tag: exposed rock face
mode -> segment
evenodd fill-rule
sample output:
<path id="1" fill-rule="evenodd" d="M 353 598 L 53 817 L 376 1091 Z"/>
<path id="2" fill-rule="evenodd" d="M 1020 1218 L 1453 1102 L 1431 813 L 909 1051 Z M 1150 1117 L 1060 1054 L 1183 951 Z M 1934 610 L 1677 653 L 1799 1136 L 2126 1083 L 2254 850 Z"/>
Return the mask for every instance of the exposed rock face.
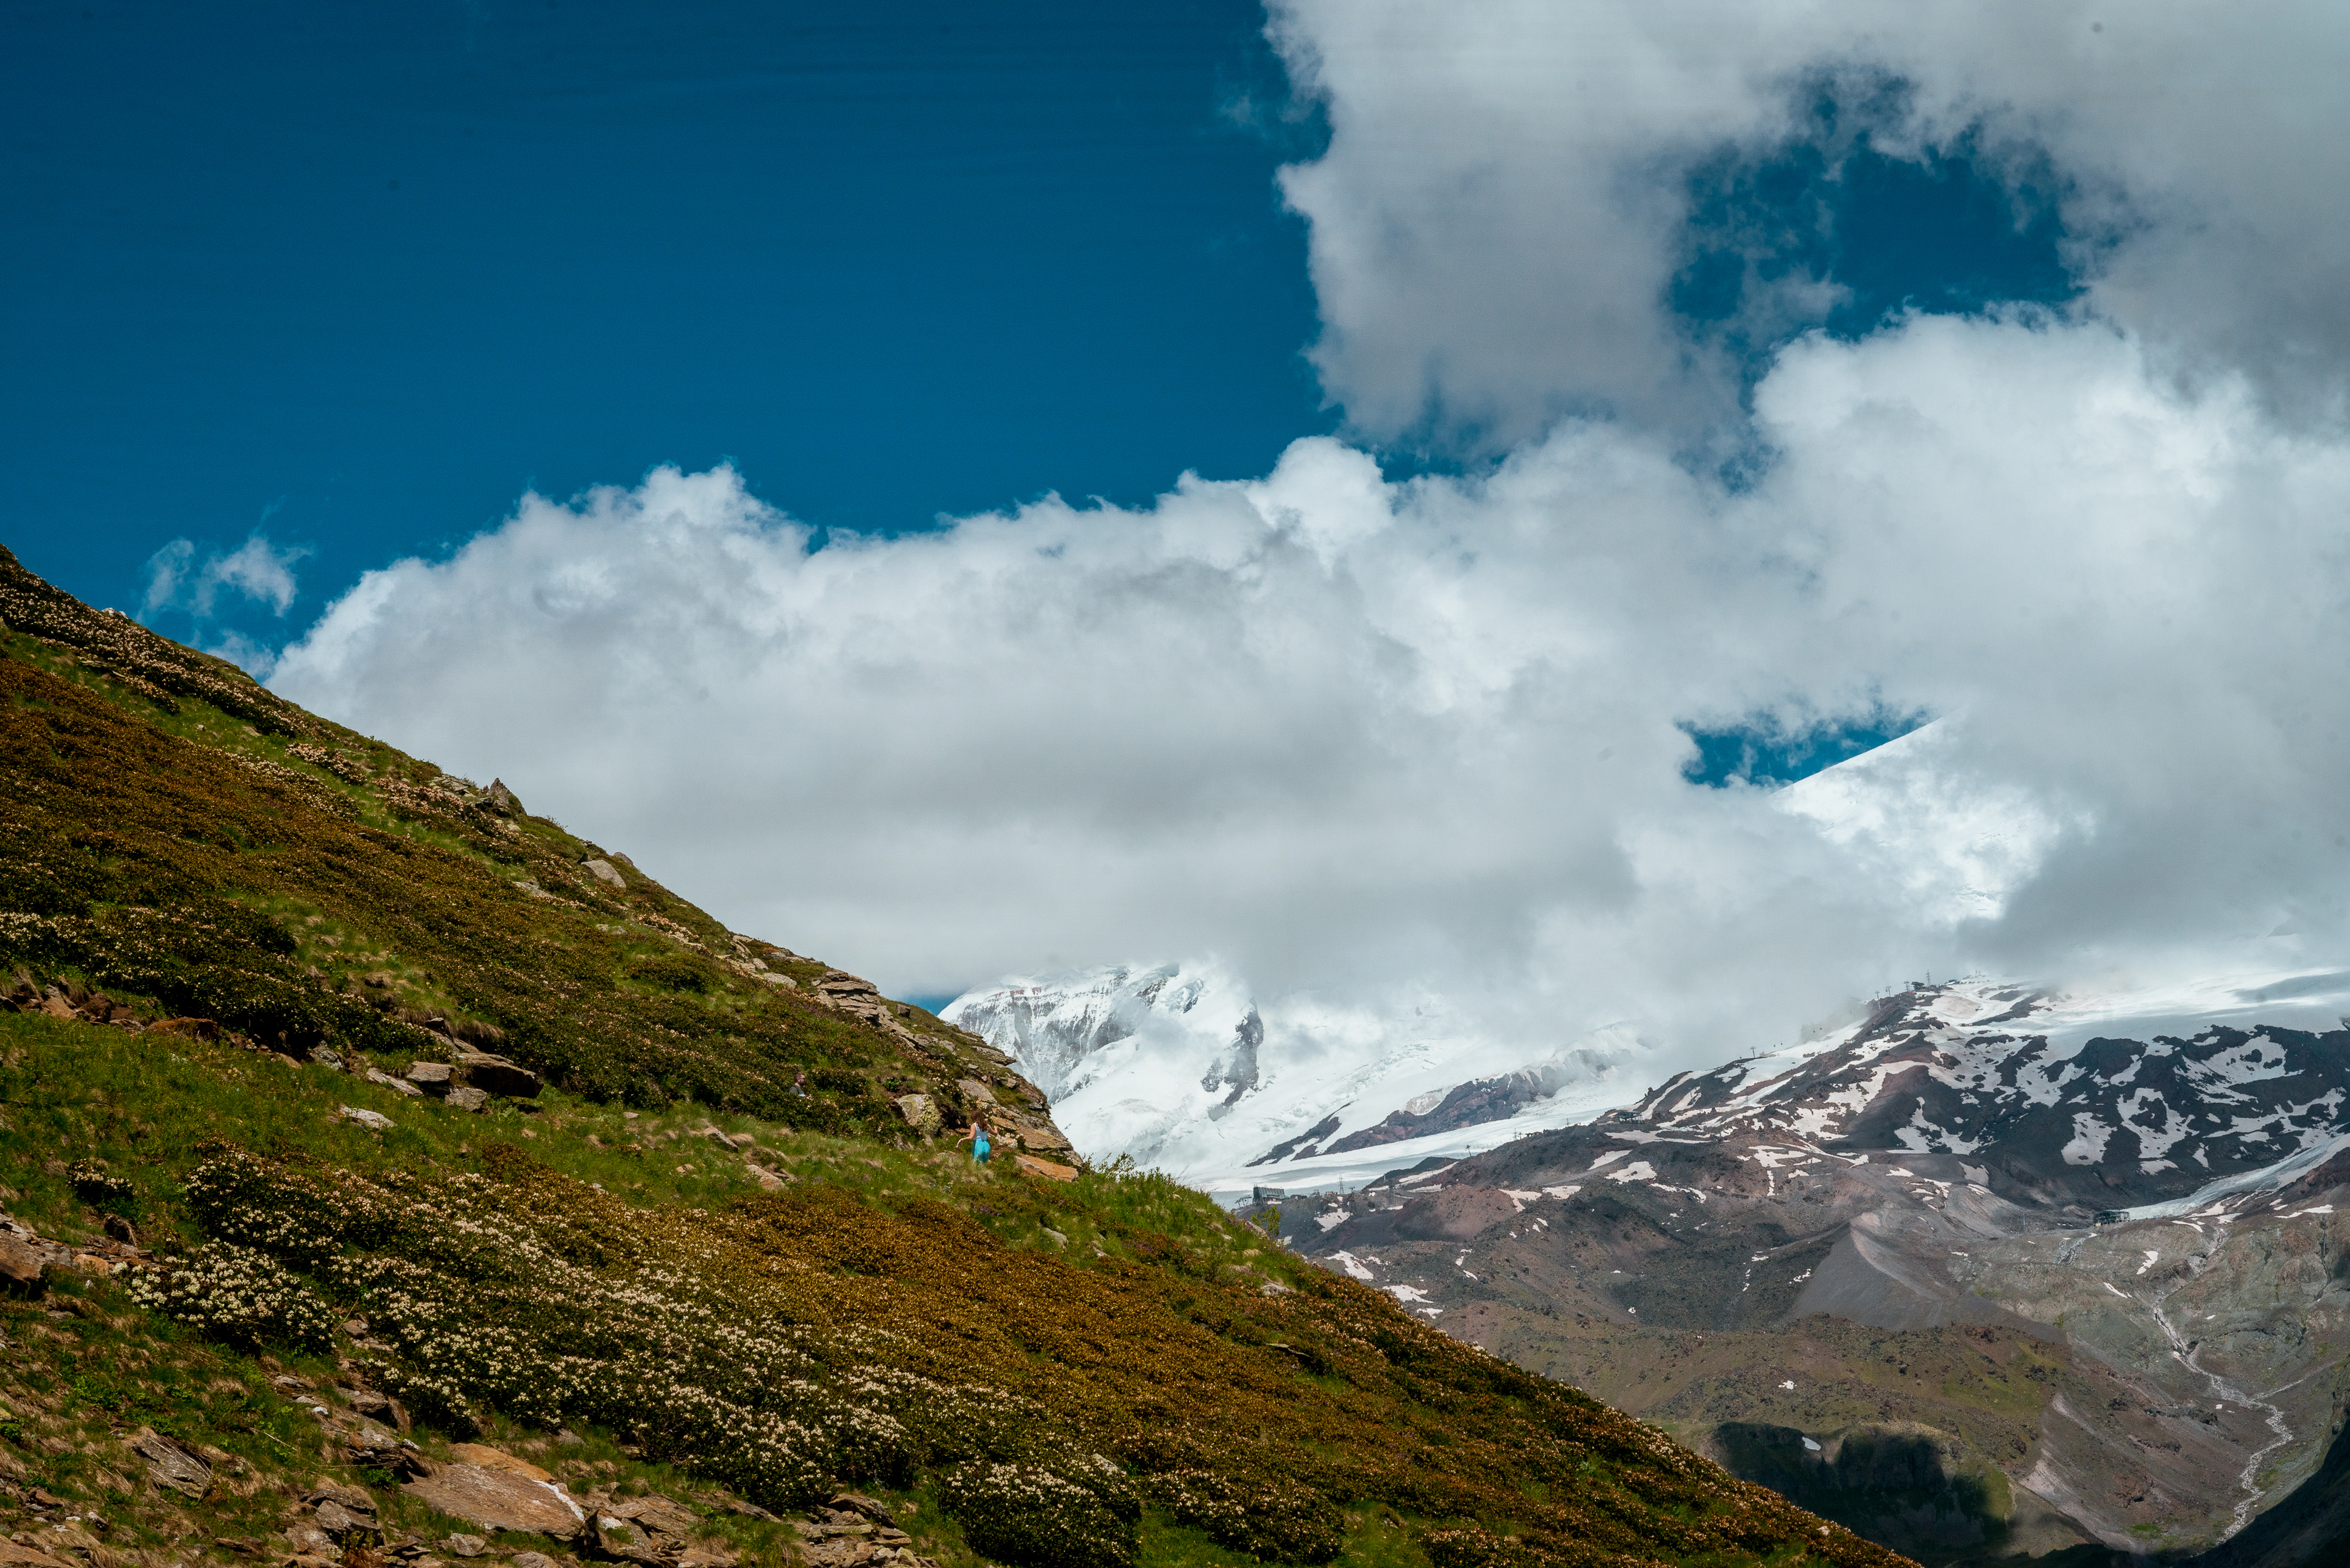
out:
<path id="1" fill-rule="evenodd" d="M 839 1011 L 872 1023 L 879 1023 L 886 1013 L 885 1001 L 872 982 L 839 971 L 832 971 L 823 976 L 814 987 L 815 994 L 825 1002 Z"/>
<path id="2" fill-rule="evenodd" d="M 898 1525 L 890 1509 L 878 1501 L 861 1494 L 843 1493 L 834 1496 L 828 1508 L 814 1511 L 814 1517 L 797 1526 L 805 1559 L 816 1568 L 864 1568 L 868 1565 L 899 1564 L 906 1568 L 937 1568 L 934 1560 L 919 1556 L 911 1549 L 910 1537 Z"/>
<path id="3" fill-rule="evenodd" d="M 44 1288 L 47 1260 L 24 1241 L 11 1234 L 0 1231 L 0 1286 L 21 1293 L 36 1294 Z"/>
<path id="4" fill-rule="evenodd" d="M 381 1539 L 381 1528 L 373 1497 L 362 1489 L 321 1480 L 303 1500 L 310 1506 L 316 1528 L 338 1546 L 346 1548 L 376 1542 Z"/>
<path id="5" fill-rule="evenodd" d="M 1675 1078 L 1627 1110 L 1384 1182 L 1367 1192 L 1287 1204 L 1286 1237 L 1463 1337 L 1664 1423 L 1747 1474 L 1925 1560 L 2096 1542 L 2122 1550 L 2190 1549 L 2224 1540 L 2320 1469 L 2343 1411 L 2334 1366 L 2350 1335 L 2350 1033 L 2227 1025 L 2143 1043 L 2095 1036 L 2069 1050 L 2047 1033 L 2050 1002 L 2021 991 L 1963 983 L 1904 992 L 1816 1047 Z M 2022 1428 L 2002 1425 L 2019 1397 L 2032 1414 Z"/>
<path id="6" fill-rule="evenodd" d="M 1259 1055 L 1264 1038 L 1264 1027 L 1259 1012 L 1253 1006 L 1235 1027 L 1231 1046 L 1224 1055 L 1211 1064 L 1201 1080 L 1201 1090 L 1211 1094 L 1225 1091 L 1218 1109 L 1228 1109 L 1245 1094 L 1258 1086 L 1261 1080 Z"/>
<path id="7" fill-rule="evenodd" d="M 1374 1125 L 1333 1139 L 1343 1125 L 1340 1117 L 1333 1115 L 1305 1133 L 1280 1144 L 1249 1164 L 1253 1167 L 1370 1148 L 1502 1120 L 1554 1094 L 1571 1076 L 1565 1064 L 1552 1064 L 1544 1068 L 1526 1068 L 1475 1079 L 1457 1085 L 1428 1103 L 1409 1102 Z"/>
<path id="8" fill-rule="evenodd" d="M 491 1532 L 514 1531 L 568 1541 L 577 1535 L 586 1521 L 585 1512 L 558 1484 L 504 1467 L 494 1469 L 473 1463 L 452 1463 L 436 1467 L 430 1474 L 407 1482 L 403 1490 L 434 1508 Z"/>
<path id="9" fill-rule="evenodd" d="M 589 1499 L 588 1528 L 597 1552 L 609 1558 L 650 1564 L 674 1562 L 685 1549 L 699 1522 L 699 1516 L 690 1508 L 659 1493 L 635 1497 L 600 1497 Z"/>
<path id="10" fill-rule="evenodd" d="M 210 1491 L 213 1481 L 212 1468 L 201 1456 L 179 1442 L 142 1427 L 129 1441 L 128 1448 L 145 1461 L 148 1477 L 159 1486 L 200 1501 Z"/>

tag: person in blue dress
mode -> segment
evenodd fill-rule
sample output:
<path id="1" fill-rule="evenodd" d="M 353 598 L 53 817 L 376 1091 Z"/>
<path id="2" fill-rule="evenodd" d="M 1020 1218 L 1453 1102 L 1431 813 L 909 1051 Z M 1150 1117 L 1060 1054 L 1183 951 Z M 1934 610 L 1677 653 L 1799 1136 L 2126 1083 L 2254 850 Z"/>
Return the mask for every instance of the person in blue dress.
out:
<path id="1" fill-rule="evenodd" d="M 989 1162 L 993 1147 L 983 1115 L 975 1115 L 970 1126 L 958 1140 L 971 1142 L 974 1162 L 984 1164 Z"/>

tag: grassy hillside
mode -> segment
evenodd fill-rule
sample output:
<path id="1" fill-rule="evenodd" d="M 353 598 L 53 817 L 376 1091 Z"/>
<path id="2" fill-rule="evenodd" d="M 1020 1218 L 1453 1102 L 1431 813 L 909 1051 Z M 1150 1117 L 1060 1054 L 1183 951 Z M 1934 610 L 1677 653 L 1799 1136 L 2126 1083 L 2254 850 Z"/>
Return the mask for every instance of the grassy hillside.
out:
<path id="1" fill-rule="evenodd" d="M 1409 1320 L 1387 1296 L 1304 1265 L 1198 1196 L 1149 1175 L 981 1169 L 892 1102 L 917 1092 L 951 1122 L 993 1099 L 1042 1144 L 1055 1136 L 1026 1089 L 978 1042 L 915 1010 L 862 996 L 815 961 L 731 932 L 598 846 L 486 791 L 279 702 L 231 670 L 55 594 L 0 557 L 0 974 L 17 1011 L 0 1016 L 0 1205 L 54 1249 L 47 1273 L 0 1303 L 0 1530 L 23 1552 L 107 1568 L 322 1554 L 317 1521 L 365 1517 L 339 1543 L 348 1568 L 430 1558 L 460 1525 L 408 1486 L 475 1467 L 454 1443 L 485 1441 L 625 1511 L 648 1490 L 694 1517 L 655 1552 L 619 1524 L 547 1539 L 488 1532 L 485 1555 L 884 1563 L 900 1549 L 945 1564 L 1415 1563 L 1883 1563 L 1898 1559 L 1688 1452 L 1659 1431 Z M 484 1045 L 546 1075 L 546 1092 L 473 1110 L 400 1088 L 411 1063 L 460 1063 Z M 902 1549 L 825 1508 L 847 1485 L 906 1527 Z M 158 1433 L 211 1466 L 202 1494 L 158 1471 Z M 411 1418 L 409 1449 L 361 1421 Z"/>
<path id="2" fill-rule="evenodd" d="M 62 596 L 0 554 L 0 957 L 80 971 L 178 1012 L 202 1015 L 299 1057 L 328 1040 L 379 1052 L 432 1050 L 453 1034 L 488 1043 L 568 1087 L 645 1107 L 689 1099 L 834 1132 L 901 1126 L 887 1096 L 920 1090 L 960 1125 L 976 1082 L 1021 1125 L 1043 1104 L 982 1042 L 903 1003 L 866 1018 L 827 1002 L 824 963 L 731 931 L 618 857 L 528 812 L 500 784 L 484 789 L 283 703 L 233 668 Z M 1042 1121 L 1030 1141 L 1060 1142 Z M 803 1069 L 810 1094 L 791 1092 Z"/>

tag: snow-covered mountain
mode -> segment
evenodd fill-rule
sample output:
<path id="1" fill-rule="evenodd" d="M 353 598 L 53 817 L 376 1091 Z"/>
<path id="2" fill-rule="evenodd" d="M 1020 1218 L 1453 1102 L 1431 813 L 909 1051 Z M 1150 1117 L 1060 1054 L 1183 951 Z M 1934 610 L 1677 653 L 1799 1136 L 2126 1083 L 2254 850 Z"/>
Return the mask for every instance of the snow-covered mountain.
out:
<path id="1" fill-rule="evenodd" d="M 987 1038 L 1048 1094 L 1055 1121 L 1088 1158 L 1107 1162 L 1123 1155 L 1224 1196 L 1259 1185 L 1311 1188 L 1358 1183 L 1383 1170 L 1435 1155 L 1454 1157 L 1586 1117 L 1632 1096 L 1617 1070 L 1642 1053 L 1631 1031 L 1618 1028 L 1533 1050 L 1447 1029 L 1441 1016 L 1394 1020 L 1303 1002 L 1263 1011 L 1232 975 L 1212 965 L 1169 965 L 1142 969 L 1118 966 L 1053 978 L 1017 978 L 958 997 L 941 1015 Z"/>
<path id="2" fill-rule="evenodd" d="M 2350 1235 L 2334 1223 L 2350 1191 L 2350 971 L 2096 994 L 1973 980 L 1906 988 L 1815 1043 L 1677 1076 L 1626 1106 L 1444 1165 L 1394 1171 L 1362 1190 L 1284 1204 L 1284 1239 L 1493 1353 L 1585 1385 L 1776 1487 L 1820 1488 L 1834 1515 L 1929 1563 L 2095 1542 L 2123 1550 L 2207 1546 L 2303 1490 L 2281 1520 L 2350 1505 L 2350 1449 L 2341 1347 L 2350 1325 Z M 1907 1443 L 1918 1461 L 1886 1477 L 1821 1468 Z M 1977 1480 L 2003 1470 L 2014 1507 L 1985 1510 Z"/>
<path id="3" fill-rule="evenodd" d="M 1778 1136 L 1826 1148 L 1876 1148 L 1952 1155 L 2096 1209 L 2181 1202 L 2207 1188 L 2238 1189 L 2296 1173 L 2279 1163 L 2327 1149 L 2350 1128 L 2350 1051 L 2339 1009 L 2350 999 L 2350 974 L 2323 974 L 2263 984 L 2210 986 L 2129 995 L 2053 994 L 2025 987 L 1975 981 L 1913 990 L 1879 1002 L 1866 1018 L 1818 1044 L 1677 1076 L 1609 1119 L 1638 1122 L 1676 1137 Z"/>

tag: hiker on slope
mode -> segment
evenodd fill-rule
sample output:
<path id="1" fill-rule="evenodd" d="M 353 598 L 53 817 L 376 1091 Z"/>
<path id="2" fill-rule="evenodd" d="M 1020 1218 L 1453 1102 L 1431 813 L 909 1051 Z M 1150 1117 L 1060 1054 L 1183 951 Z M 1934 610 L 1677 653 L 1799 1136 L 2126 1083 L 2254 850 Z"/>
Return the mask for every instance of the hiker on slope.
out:
<path id="1" fill-rule="evenodd" d="M 957 1141 L 972 1143 L 974 1161 L 984 1165 L 989 1162 L 992 1146 L 983 1114 L 976 1114 L 965 1132 Z"/>

